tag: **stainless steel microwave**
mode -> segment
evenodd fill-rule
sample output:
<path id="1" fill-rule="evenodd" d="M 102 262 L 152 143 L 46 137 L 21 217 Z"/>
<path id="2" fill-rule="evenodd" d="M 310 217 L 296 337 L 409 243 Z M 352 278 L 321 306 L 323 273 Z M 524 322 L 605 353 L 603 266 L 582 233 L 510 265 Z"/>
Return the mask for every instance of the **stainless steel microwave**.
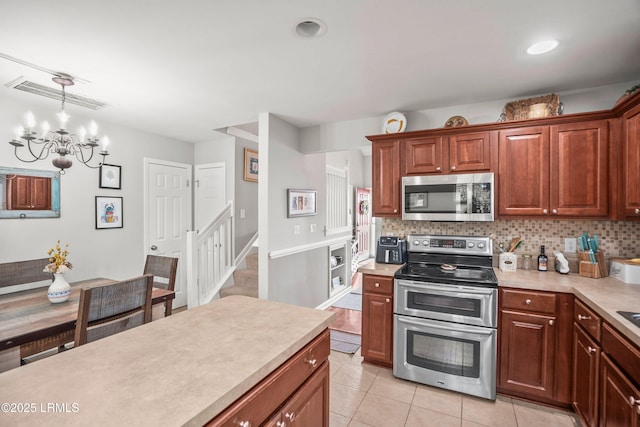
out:
<path id="1" fill-rule="evenodd" d="M 494 173 L 479 173 L 477 174 L 459 174 L 424 176 L 407 176 L 402 178 L 402 220 L 454 221 L 494 221 Z"/>

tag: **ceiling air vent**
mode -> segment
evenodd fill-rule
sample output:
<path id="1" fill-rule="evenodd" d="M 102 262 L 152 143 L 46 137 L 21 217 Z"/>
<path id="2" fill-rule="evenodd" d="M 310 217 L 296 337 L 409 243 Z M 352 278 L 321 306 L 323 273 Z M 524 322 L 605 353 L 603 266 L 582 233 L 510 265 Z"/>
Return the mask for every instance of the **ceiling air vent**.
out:
<path id="1" fill-rule="evenodd" d="M 53 88 L 30 81 L 22 79 L 18 79 L 17 81 L 14 81 L 9 85 L 15 89 L 54 99 L 60 101 L 62 100 L 62 91 L 58 89 Z M 98 110 L 107 106 L 108 104 L 102 101 L 67 92 L 66 95 L 66 102 L 94 110 Z"/>

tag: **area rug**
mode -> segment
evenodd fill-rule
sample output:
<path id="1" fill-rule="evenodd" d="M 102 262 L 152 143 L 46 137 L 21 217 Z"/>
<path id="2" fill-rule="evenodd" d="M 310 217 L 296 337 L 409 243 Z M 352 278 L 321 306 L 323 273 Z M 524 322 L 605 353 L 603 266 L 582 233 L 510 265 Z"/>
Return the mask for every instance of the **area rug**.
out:
<path id="1" fill-rule="evenodd" d="M 352 354 L 356 352 L 360 348 L 361 344 L 361 336 L 334 330 L 330 330 L 330 348 L 335 351 Z"/>
<path id="2" fill-rule="evenodd" d="M 347 294 L 336 302 L 332 304 L 332 307 L 341 308 L 351 310 L 362 311 L 362 294 L 358 294 L 354 292 Z"/>

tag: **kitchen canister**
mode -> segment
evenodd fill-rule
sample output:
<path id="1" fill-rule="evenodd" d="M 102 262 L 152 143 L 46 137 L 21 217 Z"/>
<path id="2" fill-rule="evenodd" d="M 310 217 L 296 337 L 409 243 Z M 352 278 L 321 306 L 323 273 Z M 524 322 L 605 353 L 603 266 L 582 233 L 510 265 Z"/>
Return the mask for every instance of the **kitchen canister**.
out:
<path id="1" fill-rule="evenodd" d="M 517 255 L 512 252 L 504 252 L 499 255 L 499 266 L 500 270 L 505 271 L 517 271 Z"/>

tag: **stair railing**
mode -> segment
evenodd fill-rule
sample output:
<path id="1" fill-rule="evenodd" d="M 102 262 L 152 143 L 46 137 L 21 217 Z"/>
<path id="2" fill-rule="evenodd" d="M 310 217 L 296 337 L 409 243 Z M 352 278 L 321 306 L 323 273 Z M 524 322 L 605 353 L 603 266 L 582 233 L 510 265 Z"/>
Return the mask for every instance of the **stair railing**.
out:
<path id="1" fill-rule="evenodd" d="M 201 231 L 188 231 L 187 236 L 187 297 L 189 309 L 210 302 L 219 291 L 235 270 L 234 249 L 234 235 L 235 231 L 233 201 L 230 201 L 218 216 Z"/>

